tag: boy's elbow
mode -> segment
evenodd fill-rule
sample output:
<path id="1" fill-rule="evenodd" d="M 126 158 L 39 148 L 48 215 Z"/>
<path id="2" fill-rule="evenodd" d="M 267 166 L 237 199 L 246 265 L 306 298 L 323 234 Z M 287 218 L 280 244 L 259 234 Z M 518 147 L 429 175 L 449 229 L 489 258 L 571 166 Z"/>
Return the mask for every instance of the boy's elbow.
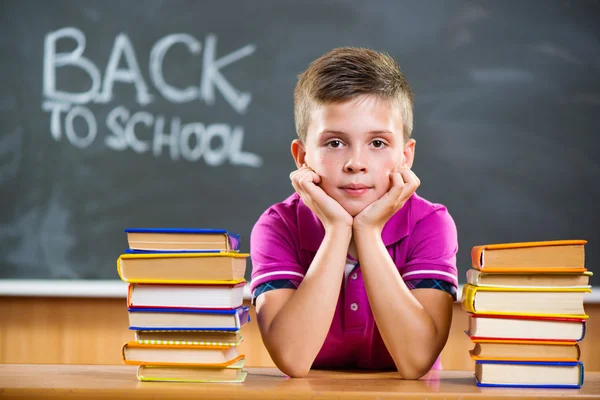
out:
<path id="1" fill-rule="evenodd" d="M 282 359 L 276 360 L 274 359 L 275 364 L 281 372 L 293 378 L 302 378 L 306 376 L 310 370 L 311 365 L 304 365 L 296 360 L 290 359 Z"/>
<path id="2" fill-rule="evenodd" d="M 415 380 L 419 379 L 428 373 L 435 362 L 435 357 L 432 361 L 428 359 L 414 360 L 400 364 L 401 363 L 396 363 L 397 370 L 403 379 L 410 380 Z"/>
<path id="3" fill-rule="evenodd" d="M 403 379 L 410 380 L 415 380 L 419 379 L 428 373 L 430 369 L 428 368 L 416 368 L 412 367 L 414 368 L 404 368 L 402 369 L 398 368 L 398 372 L 399 372 Z"/>
<path id="4" fill-rule="evenodd" d="M 287 366 L 283 367 L 280 368 L 281 371 L 292 378 L 302 378 L 306 376 L 310 370 L 310 367 L 306 368 L 302 366 L 298 366 L 292 365 L 291 366 Z"/>
<path id="5" fill-rule="evenodd" d="M 267 346 L 267 349 L 274 363 L 279 370 L 289 376 L 295 378 L 301 378 L 307 375 L 312 365 L 313 361 L 301 356 L 303 356 L 302 352 L 298 353 L 293 351 L 287 346 L 277 346 L 275 347 Z"/>

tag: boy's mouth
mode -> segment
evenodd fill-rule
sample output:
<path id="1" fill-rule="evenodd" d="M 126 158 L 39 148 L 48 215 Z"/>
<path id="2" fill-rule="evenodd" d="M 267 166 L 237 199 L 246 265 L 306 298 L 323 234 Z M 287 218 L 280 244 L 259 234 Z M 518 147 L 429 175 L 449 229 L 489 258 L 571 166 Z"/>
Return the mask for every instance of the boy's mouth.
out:
<path id="1" fill-rule="evenodd" d="M 372 187 L 361 184 L 351 184 L 340 187 L 343 191 L 351 196 L 360 196 L 364 194 L 369 191 Z"/>

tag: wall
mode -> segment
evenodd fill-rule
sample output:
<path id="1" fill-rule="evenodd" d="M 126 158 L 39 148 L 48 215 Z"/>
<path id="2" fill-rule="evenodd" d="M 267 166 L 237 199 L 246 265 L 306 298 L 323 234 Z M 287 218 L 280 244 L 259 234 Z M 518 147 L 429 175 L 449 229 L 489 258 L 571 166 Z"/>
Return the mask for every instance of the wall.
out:
<path id="1" fill-rule="evenodd" d="M 592 271 L 600 264 L 600 233 L 597 218 L 600 201 L 598 113 L 600 86 L 598 71 L 600 1 L 501 2 L 492 0 L 386 1 L 237 1 L 234 7 L 227 1 L 147 0 L 128 7 L 117 0 L 2 1 L 0 31 L 0 74 L 3 78 L 0 105 L 0 280 L 117 280 L 114 258 L 126 247 L 124 227 L 190 227 L 225 228 L 241 234 L 242 251 L 248 251 L 251 228 L 265 209 L 293 193 L 288 174 L 295 168 L 289 149 L 295 135 L 292 94 L 298 75 L 317 57 L 337 46 L 358 46 L 384 50 L 397 59 L 415 94 L 414 137 L 417 143 L 413 170 L 422 182 L 418 193 L 428 200 L 446 205 L 460 231 L 457 264 L 462 284 L 470 262 L 470 248 L 479 244 L 580 238 L 588 240 L 587 265 Z"/>
<path id="2" fill-rule="evenodd" d="M 133 339 L 133 333 L 129 331 L 125 299 L 54 298 L 0 297 L 0 363 L 114 364 L 121 364 L 120 350 L 123 343 Z M 464 332 L 467 326 L 467 318 L 457 302 L 454 306 L 454 317 L 449 340 L 442 354 L 442 361 L 445 369 L 473 369 L 473 363 L 468 354 L 468 350 L 472 347 Z M 581 344 L 582 356 L 586 371 L 600 371 L 600 321 L 600 304 L 586 304 L 586 311 L 590 316 L 586 337 Z M 251 323 L 242 330 L 245 339 L 241 351 L 247 355 L 247 366 L 274 366 L 261 341 L 253 307 L 252 309 Z"/>

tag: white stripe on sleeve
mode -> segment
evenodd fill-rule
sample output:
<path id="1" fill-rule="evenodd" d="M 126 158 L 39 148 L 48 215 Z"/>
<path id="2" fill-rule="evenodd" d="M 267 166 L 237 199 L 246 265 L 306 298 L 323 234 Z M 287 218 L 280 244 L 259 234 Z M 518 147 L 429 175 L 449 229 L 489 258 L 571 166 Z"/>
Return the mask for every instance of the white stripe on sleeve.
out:
<path id="1" fill-rule="evenodd" d="M 450 273 L 442 271 L 436 270 L 418 270 L 414 271 L 411 271 L 401 275 L 402 277 L 403 278 L 414 275 L 424 275 L 428 274 L 441 275 L 446 276 L 452 279 L 453 282 L 457 282 L 457 280 L 456 276 Z"/>
<path id="2" fill-rule="evenodd" d="M 252 281 L 257 281 L 265 277 L 277 275 L 293 275 L 298 276 L 304 278 L 305 275 L 297 272 L 291 271 L 274 271 L 276 272 L 271 272 L 260 275 L 253 278 Z"/>

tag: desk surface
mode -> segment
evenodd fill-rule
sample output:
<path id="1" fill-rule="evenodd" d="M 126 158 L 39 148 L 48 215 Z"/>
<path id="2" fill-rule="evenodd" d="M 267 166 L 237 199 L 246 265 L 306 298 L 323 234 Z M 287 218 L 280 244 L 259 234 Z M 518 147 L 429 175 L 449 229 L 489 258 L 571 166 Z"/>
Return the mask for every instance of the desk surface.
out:
<path id="1" fill-rule="evenodd" d="M 300 399 L 304 398 L 321 399 L 399 399 L 426 398 L 464 399 L 475 398 L 496 399 L 513 397 L 558 398 L 600 398 L 600 372 L 586 373 L 583 389 L 537 389 L 481 388 L 475 386 L 472 371 L 450 371 L 432 372 L 416 382 L 397 379 L 397 374 L 390 372 L 367 372 L 311 371 L 307 377 L 299 379 L 290 379 L 274 368 L 247 368 L 249 374 L 244 384 L 202 384 L 139 382 L 136 378 L 136 367 L 126 366 L 52 365 L 35 365 L 1 364 L 0 369 L 0 398 L 19 398 L 42 397 L 46 399 L 61 399 L 66 397 L 126 399 L 158 398 L 231 399 Z"/>

